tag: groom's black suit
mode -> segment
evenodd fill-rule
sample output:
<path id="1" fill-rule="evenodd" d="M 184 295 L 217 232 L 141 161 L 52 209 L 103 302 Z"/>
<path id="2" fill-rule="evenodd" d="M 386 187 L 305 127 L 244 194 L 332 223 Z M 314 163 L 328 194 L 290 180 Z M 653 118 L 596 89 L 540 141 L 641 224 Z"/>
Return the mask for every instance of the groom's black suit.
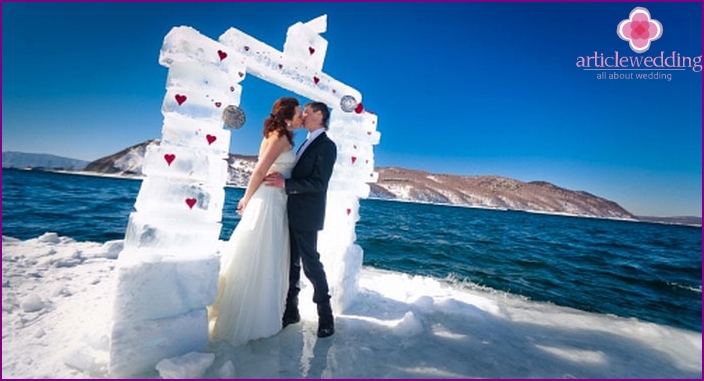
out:
<path id="1" fill-rule="evenodd" d="M 334 142 L 324 132 L 313 140 L 303 152 L 292 170 L 290 178 L 285 180 L 285 190 L 288 196 L 287 207 L 289 221 L 291 262 L 290 269 L 288 299 L 296 298 L 300 289 L 298 285 L 300 278 L 300 269 L 302 261 L 304 273 L 313 285 L 314 289 L 313 301 L 318 304 L 326 302 L 330 299 L 327 279 L 317 249 L 317 241 L 318 231 L 323 229 L 324 224 L 328 184 L 332 173 L 337 153 L 337 148 Z"/>

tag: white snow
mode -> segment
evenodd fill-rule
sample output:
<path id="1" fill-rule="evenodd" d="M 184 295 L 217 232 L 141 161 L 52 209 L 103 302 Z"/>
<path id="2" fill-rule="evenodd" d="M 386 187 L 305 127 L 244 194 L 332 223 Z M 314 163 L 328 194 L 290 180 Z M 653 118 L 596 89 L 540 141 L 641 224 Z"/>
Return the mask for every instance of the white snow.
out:
<path id="1" fill-rule="evenodd" d="M 173 359 L 163 359 L 145 378 L 297 378 L 301 377 L 370 378 L 701 378 L 701 333 L 636 320 L 597 314 L 536 302 L 474 286 L 364 267 L 361 272 L 357 297 L 346 310 L 336 315 L 336 334 L 326 339 L 316 339 L 317 317 L 311 298 L 312 287 L 306 282 L 301 296 L 302 322 L 288 327 L 275 336 L 234 348 L 226 344 L 210 344 L 205 352 L 195 352 Z M 51 233 L 25 241 L 3 236 L 3 309 L 2 378 L 109 378 L 110 296 L 118 256 L 123 241 L 81 242 Z"/>

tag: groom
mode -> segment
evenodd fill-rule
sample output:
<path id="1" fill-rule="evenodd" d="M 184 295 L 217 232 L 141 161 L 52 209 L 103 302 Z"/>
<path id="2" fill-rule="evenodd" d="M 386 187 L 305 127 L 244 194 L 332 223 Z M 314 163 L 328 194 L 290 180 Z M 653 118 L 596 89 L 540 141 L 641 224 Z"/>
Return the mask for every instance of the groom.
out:
<path id="1" fill-rule="evenodd" d="M 290 242 L 290 264 L 289 287 L 284 315 L 282 321 L 283 327 L 299 322 L 298 299 L 301 262 L 306 276 L 312 283 L 314 290 L 313 300 L 317 305 L 319 319 L 317 337 L 326 337 L 334 334 L 334 323 L 327 280 L 317 249 L 318 231 L 323 229 L 324 224 L 328 183 L 336 160 L 337 150 L 335 143 L 327 137 L 326 132 L 330 113 L 327 106 L 320 102 L 312 102 L 305 105 L 303 116 L 303 126 L 308 132 L 308 137 L 296 154 L 296 163 L 289 179 L 285 179 L 277 172 L 264 178 L 267 185 L 283 188 L 288 196 L 287 206 L 289 222 Z"/>

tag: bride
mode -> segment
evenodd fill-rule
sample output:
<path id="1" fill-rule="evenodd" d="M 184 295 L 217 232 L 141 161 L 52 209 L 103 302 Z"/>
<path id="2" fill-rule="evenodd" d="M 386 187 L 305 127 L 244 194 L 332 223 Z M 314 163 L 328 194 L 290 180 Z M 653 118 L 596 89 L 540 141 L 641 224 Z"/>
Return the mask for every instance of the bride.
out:
<path id="1" fill-rule="evenodd" d="M 243 198 L 238 203 L 237 212 L 242 216 L 229 241 L 223 244 L 217 300 L 208 308 L 211 340 L 216 341 L 226 340 L 235 347 L 248 341 L 271 336 L 282 330 L 282 319 L 288 287 L 289 265 L 290 258 L 288 222 L 286 211 L 287 196 L 282 189 L 262 185 L 264 177 L 270 172 L 279 172 L 289 177 L 295 161 L 295 154 L 292 150 L 293 144 L 293 129 L 300 127 L 302 120 L 302 111 L 297 98 L 285 97 L 275 101 L 271 115 L 264 121 L 263 138 L 259 151 L 258 161 L 250 179 Z"/>

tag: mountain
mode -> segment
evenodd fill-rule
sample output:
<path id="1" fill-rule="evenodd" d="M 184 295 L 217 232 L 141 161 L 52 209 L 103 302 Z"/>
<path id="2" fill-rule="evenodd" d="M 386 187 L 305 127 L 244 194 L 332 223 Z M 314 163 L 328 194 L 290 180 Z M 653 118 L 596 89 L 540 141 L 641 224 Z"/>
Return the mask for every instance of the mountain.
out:
<path id="1" fill-rule="evenodd" d="M 112 155 L 106 156 L 89 163 L 85 168 L 85 171 L 109 174 L 114 174 L 132 176 L 141 176 L 143 159 L 148 145 L 156 141 L 154 140 L 149 140 L 129 147 Z"/>
<path id="2" fill-rule="evenodd" d="M 68 158 L 54 155 L 7 151 L 2 153 L 2 168 L 13 168 L 24 169 L 28 168 L 39 169 L 81 170 L 83 170 L 89 162 L 82 160 Z"/>
<path id="3" fill-rule="evenodd" d="M 377 167 L 379 177 L 377 183 L 370 184 L 370 198 L 379 199 L 429 203 L 507 210 L 516 210 L 540 213 L 572 215 L 577 216 L 633 220 L 651 222 L 701 226 L 701 217 L 651 217 L 635 216 L 614 202 L 583 191 L 569 190 L 545 181 L 524 182 L 499 176 L 462 176 L 447 174 L 435 174 L 424 171 L 394 167 Z M 84 172 L 142 178 L 142 162 L 147 145 L 159 142 L 150 140 L 127 148 L 114 154 L 96 160 L 85 165 Z M 228 163 L 228 185 L 238 187 L 246 187 L 257 160 L 257 156 L 229 154 Z M 5 165 L 5 153 L 3 153 L 3 168 Z"/>
<path id="4" fill-rule="evenodd" d="M 393 167 L 381 167 L 376 169 L 379 173 L 378 183 L 370 184 L 370 198 L 455 205 L 496 209 L 529 211 L 533 212 L 607 218 L 636 220 L 636 217 L 616 203 L 582 191 L 569 190 L 544 181 L 525 182 L 498 176 L 461 176 L 446 174 L 435 174 L 423 171 Z M 151 140 L 133 146 L 112 155 L 104 157 L 88 164 L 85 171 L 109 174 L 116 174 L 128 176 L 142 176 L 141 167 L 146 146 L 155 141 Z M 228 160 L 228 185 L 245 188 L 256 164 L 257 156 L 230 154 Z"/>
<path id="5" fill-rule="evenodd" d="M 525 182 L 498 176 L 461 176 L 445 174 L 436 174 L 423 171 L 393 167 L 378 167 L 379 179 L 376 184 L 371 184 L 372 196 L 376 198 L 391 199 L 498 209 L 527 211 L 545 213 L 634 220 L 636 217 L 616 203 L 582 191 L 569 190 L 544 181 Z"/>

